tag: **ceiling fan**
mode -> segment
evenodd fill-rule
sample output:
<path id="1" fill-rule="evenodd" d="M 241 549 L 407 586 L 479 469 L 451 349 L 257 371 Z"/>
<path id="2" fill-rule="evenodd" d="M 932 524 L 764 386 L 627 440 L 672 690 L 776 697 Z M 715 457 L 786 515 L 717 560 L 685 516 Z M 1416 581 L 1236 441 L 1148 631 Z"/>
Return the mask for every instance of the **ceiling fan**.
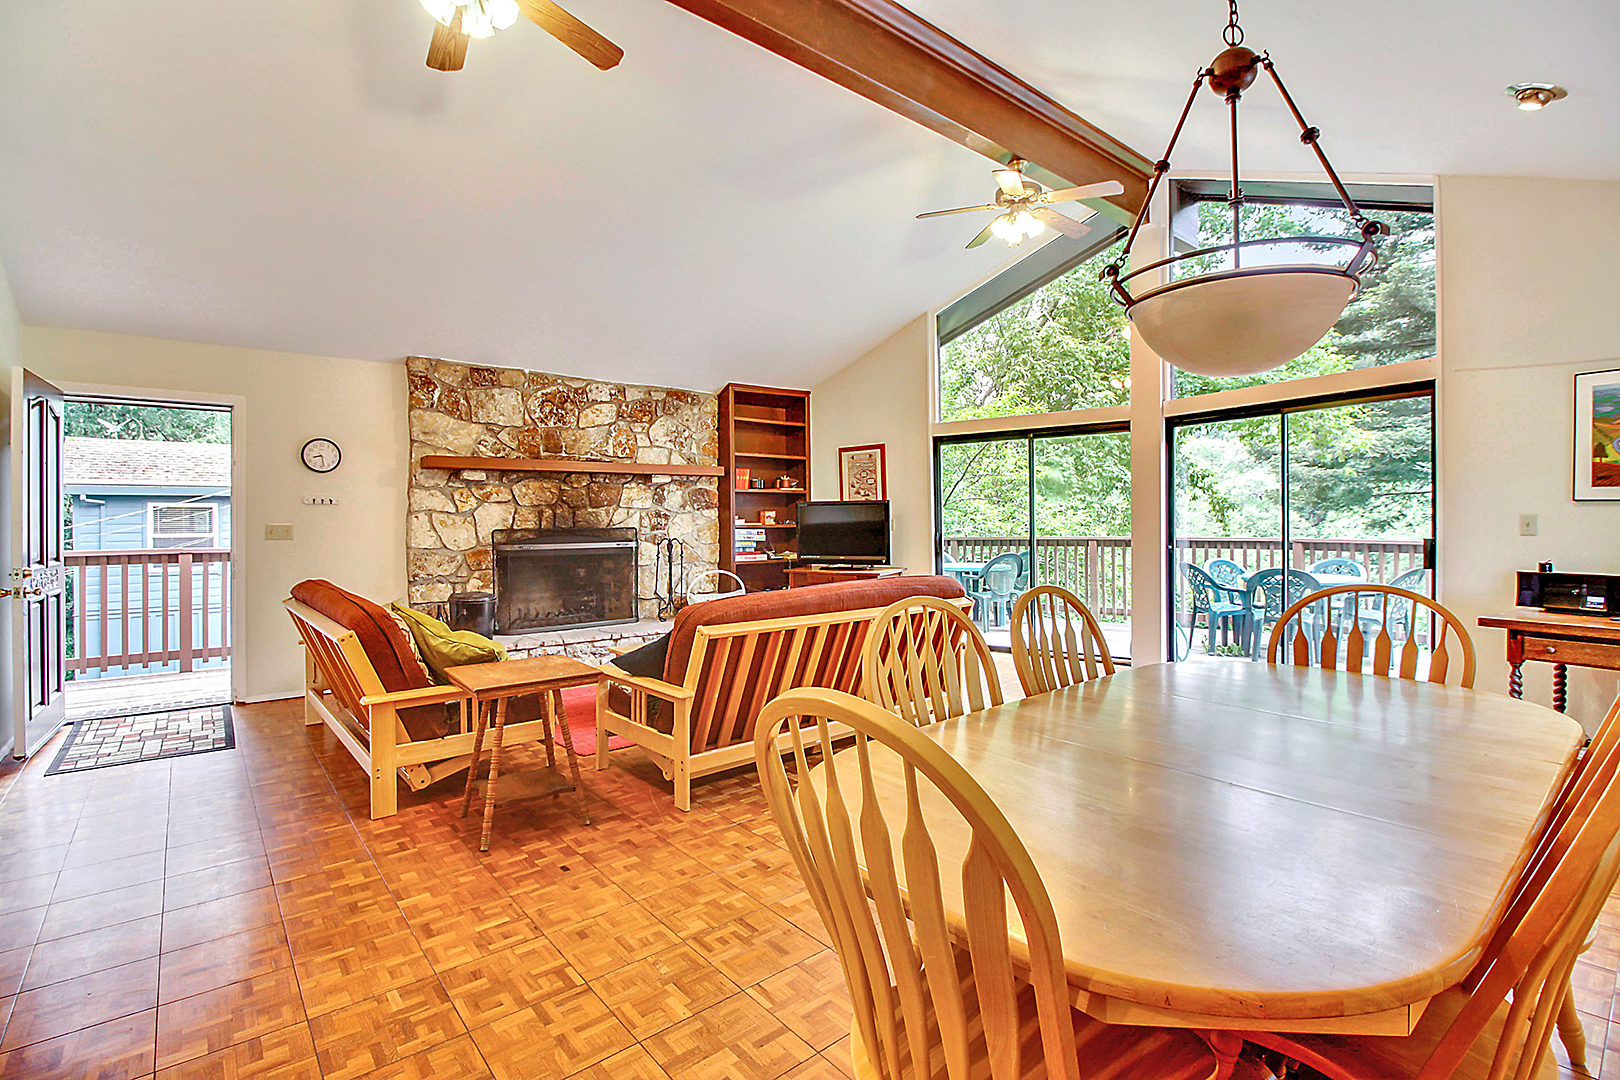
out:
<path id="1" fill-rule="evenodd" d="M 1080 222 L 1097 211 L 1089 209 L 1077 220 L 1050 208 L 1053 203 L 1099 198 L 1123 193 L 1123 187 L 1117 180 L 1048 191 L 1022 174 L 1026 161 L 1013 157 L 1005 167 L 993 171 L 998 187 L 993 203 L 928 212 L 917 215 L 921 219 L 955 214 L 993 210 L 1000 213 L 965 246 L 970 249 L 982 245 L 993 235 L 1014 246 L 1038 235 L 1048 227 L 1071 237 L 1084 235 Z"/>
<path id="2" fill-rule="evenodd" d="M 520 13 L 600 69 L 607 70 L 617 65 L 624 55 L 621 49 L 550 0 L 421 0 L 422 5 L 436 21 L 426 60 L 427 66 L 440 71 L 455 71 L 463 68 L 469 37 L 486 38 L 513 25 Z"/>

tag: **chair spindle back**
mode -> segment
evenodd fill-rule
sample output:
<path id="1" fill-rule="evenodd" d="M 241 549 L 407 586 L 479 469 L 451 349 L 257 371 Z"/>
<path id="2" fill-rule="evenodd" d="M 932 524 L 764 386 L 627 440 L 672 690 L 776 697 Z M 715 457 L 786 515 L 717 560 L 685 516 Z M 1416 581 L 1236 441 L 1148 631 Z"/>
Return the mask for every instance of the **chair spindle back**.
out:
<path id="1" fill-rule="evenodd" d="M 1014 606 L 1010 622 L 1014 662 L 1025 695 L 1046 693 L 1115 672 L 1114 662 L 1095 615 L 1073 593 L 1056 585 L 1042 585 L 1025 592 Z"/>
<path id="2" fill-rule="evenodd" d="M 993 801 L 959 763 L 915 726 L 873 704 L 835 691 L 800 688 L 778 697 L 765 708 L 756 731 L 756 758 L 766 799 L 842 962 L 853 1005 L 856 1059 L 883 1080 L 969 1079 L 1016 1080 L 1037 1063 L 1052 1080 L 1079 1080 L 1078 1058 L 1056 919 L 1048 893 L 1024 845 Z M 970 831 L 965 857 L 958 868 L 967 916 L 965 954 L 947 928 L 941 883 L 946 872 L 934 839 L 958 821 Z M 1016 963 L 1033 988 L 1038 1032 L 1021 1025 Z M 1008 933 L 1008 894 L 1022 923 L 1028 956 L 1014 956 Z M 835 756 L 832 743 L 834 723 L 856 732 L 855 745 Z M 819 777 L 808 780 L 814 750 L 820 753 Z M 798 783 L 791 782 L 783 754 L 789 750 Z"/>
<path id="3" fill-rule="evenodd" d="M 1370 584 L 1336 586 L 1312 592 L 1290 605 L 1273 625 L 1267 649 L 1268 662 L 1337 669 L 1342 655 L 1343 670 L 1419 680 L 1420 637 L 1428 637 L 1430 650 L 1425 681 L 1444 685 L 1453 674 L 1461 687 L 1472 689 L 1475 671 L 1474 645 L 1462 621 L 1441 604 L 1420 594 L 1391 586 Z"/>
<path id="4" fill-rule="evenodd" d="M 921 596 L 902 599 L 883 610 L 873 620 L 865 642 L 862 664 L 864 697 L 920 726 L 1003 703 L 1003 695 L 993 657 L 980 631 L 957 604 L 936 597 Z"/>

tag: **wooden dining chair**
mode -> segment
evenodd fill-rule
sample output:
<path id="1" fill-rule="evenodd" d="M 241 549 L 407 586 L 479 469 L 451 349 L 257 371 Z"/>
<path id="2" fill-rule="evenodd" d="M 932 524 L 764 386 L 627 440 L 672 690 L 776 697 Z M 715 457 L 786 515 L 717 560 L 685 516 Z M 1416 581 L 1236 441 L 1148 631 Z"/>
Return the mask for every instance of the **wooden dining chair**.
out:
<path id="1" fill-rule="evenodd" d="M 922 730 L 869 702 L 833 690 L 800 688 L 775 698 L 761 714 L 755 732 L 756 757 L 765 798 L 841 961 L 853 1008 L 851 1051 L 858 1080 L 1013 1080 L 1017 1078 L 1152 1080 L 1204 1080 L 1215 1062 L 1209 1050 L 1191 1032 L 1104 1024 L 1071 1010 L 1057 921 L 1047 890 L 1026 848 L 997 806 L 963 766 Z M 948 927 L 945 900 L 948 893 L 966 912 L 965 926 Z M 838 729 L 855 732 L 855 745 L 834 756 L 833 740 Z M 1015 948 L 1009 932 L 1008 896 L 1022 932 Z M 959 866 L 946 866 L 940 850 L 966 852 Z M 818 753 L 820 775 L 810 779 L 811 760 Z"/>
<path id="2" fill-rule="evenodd" d="M 862 663 L 863 695 L 869 700 L 919 726 L 944 720 L 1003 703 L 1003 694 L 993 657 L 980 631 L 958 604 L 936 597 L 918 596 L 898 600 L 874 617 L 865 641 Z"/>
<path id="3" fill-rule="evenodd" d="M 1620 784 L 1615 783 L 1620 751 L 1611 739 L 1607 749 L 1582 767 L 1567 803 L 1554 812 L 1558 827 L 1544 834 L 1497 930 L 1467 979 L 1430 999 L 1416 1028 L 1409 1036 L 1315 1036 L 1246 1032 L 1244 1040 L 1277 1051 L 1338 1080 L 1552 1080 L 1557 1068 L 1548 1051 L 1553 1028 L 1562 1013 L 1574 965 L 1620 875 Z"/>
<path id="4" fill-rule="evenodd" d="M 1427 636 L 1430 653 L 1424 681 L 1443 684 L 1454 674 L 1459 686 L 1472 689 L 1475 672 L 1474 646 L 1463 622 L 1440 603 L 1418 593 L 1385 585 L 1368 584 L 1336 586 L 1311 592 L 1292 603 L 1273 624 L 1267 647 L 1268 662 L 1337 669 L 1342 657 L 1344 670 L 1419 680 L 1420 634 Z"/>
<path id="5" fill-rule="evenodd" d="M 1091 610 L 1070 591 L 1055 585 L 1040 585 L 1024 593 L 1014 605 L 1010 621 L 1013 661 L 1025 695 L 1046 693 L 1087 680 L 1113 674 L 1115 665 L 1101 628 Z"/>
<path id="6" fill-rule="evenodd" d="M 1486 951 L 1487 955 L 1497 951 L 1546 880 L 1555 861 L 1570 839 L 1565 827 L 1571 818 L 1589 805 L 1595 785 L 1604 782 L 1605 770 L 1620 769 L 1620 698 L 1616 699 L 1583 751 L 1554 801 L 1533 853 L 1514 889 L 1512 902 Z M 1586 1072 L 1586 1040 L 1571 982 L 1568 978 L 1556 1022 L 1558 1035 L 1575 1070 Z M 1581 954 L 1591 949 L 1595 942 L 1595 926 L 1582 942 Z"/>

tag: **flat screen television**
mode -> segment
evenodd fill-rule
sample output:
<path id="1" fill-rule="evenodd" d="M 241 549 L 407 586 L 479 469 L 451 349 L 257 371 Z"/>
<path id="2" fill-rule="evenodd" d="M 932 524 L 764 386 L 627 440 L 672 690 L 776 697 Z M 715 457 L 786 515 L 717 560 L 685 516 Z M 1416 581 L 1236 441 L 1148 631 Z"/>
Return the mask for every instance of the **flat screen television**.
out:
<path id="1" fill-rule="evenodd" d="M 890 509 L 888 501 L 805 501 L 797 506 L 797 556 L 802 561 L 881 565 L 888 564 L 891 556 Z"/>

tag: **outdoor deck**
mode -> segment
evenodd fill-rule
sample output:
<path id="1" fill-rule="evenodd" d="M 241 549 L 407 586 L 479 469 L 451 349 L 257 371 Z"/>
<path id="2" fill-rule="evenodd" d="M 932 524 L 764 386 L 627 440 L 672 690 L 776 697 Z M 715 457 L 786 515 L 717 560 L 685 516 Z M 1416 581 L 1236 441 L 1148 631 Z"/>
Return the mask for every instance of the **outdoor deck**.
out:
<path id="1" fill-rule="evenodd" d="M 66 714 L 69 721 L 154 712 L 190 706 L 231 701 L 231 674 L 229 666 L 192 672 L 95 679 L 74 679 L 66 684 Z"/>

